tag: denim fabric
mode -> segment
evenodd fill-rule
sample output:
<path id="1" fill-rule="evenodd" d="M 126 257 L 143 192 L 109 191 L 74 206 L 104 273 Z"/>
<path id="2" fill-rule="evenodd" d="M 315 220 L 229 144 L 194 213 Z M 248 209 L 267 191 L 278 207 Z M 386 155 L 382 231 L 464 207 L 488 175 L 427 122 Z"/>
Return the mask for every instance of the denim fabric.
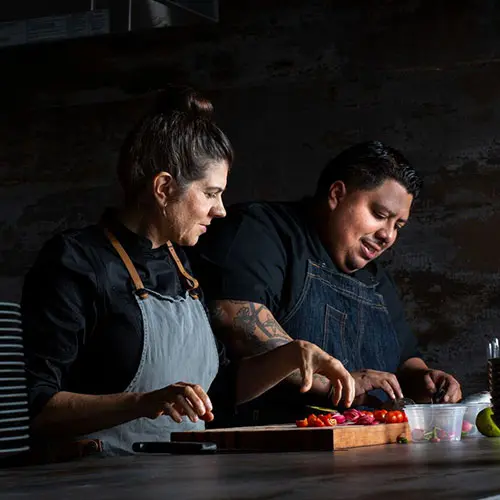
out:
<path id="1" fill-rule="evenodd" d="M 376 292 L 378 283 L 374 280 L 368 285 L 353 277 L 309 260 L 304 286 L 296 305 L 281 322 L 284 329 L 292 338 L 306 340 L 316 344 L 334 357 L 340 360 L 350 372 L 366 368 L 394 373 L 398 369 L 400 358 L 400 347 L 398 338 L 382 295 Z M 383 390 L 370 391 L 372 395 L 385 402 L 388 397 Z"/>
<path id="2" fill-rule="evenodd" d="M 395 372 L 399 364 L 400 352 L 399 342 L 382 295 L 377 292 L 377 282 L 368 285 L 348 275 L 309 260 L 305 282 L 299 299 L 294 307 L 281 322 L 284 329 L 292 338 L 306 340 L 314 343 L 342 362 L 349 371 L 355 371 L 364 368 L 391 372 Z"/>
<path id="3" fill-rule="evenodd" d="M 188 292 L 183 296 L 173 298 L 161 295 L 148 289 L 149 296 L 145 299 L 136 297 L 143 318 L 144 336 L 142 355 L 136 374 L 124 392 L 147 392 L 163 388 L 179 381 L 198 384 L 207 392 L 218 370 L 219 360 L 215 339 L 203 306 L 201 302 L 191 297 Z M 203 430 L 204 422 L 193 423 L 185 417 L 182 423 L 178 424 L 169 417 L 163 415 L 155 419 L 141 418 L 92 434 L 88 437 L 103 440 L 103 455 L 120 455 L 132 453 L 132 443 L 143 441 L 169 441 L 171 431 Z"/>

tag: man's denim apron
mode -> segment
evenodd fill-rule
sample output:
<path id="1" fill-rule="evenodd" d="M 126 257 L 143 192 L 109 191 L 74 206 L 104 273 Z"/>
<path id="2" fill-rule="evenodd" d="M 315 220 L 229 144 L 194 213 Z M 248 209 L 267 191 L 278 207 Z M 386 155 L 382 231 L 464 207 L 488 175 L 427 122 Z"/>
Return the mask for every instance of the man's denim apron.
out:
<path id="1" fill-rule="evenodd" d="M 356 278 L 340 272 L 323 264 L 317 264 L 309 259 L 305 282 L 297 303 L 281 322 L 284 329 L 292 338 L 306 340 L 314 343 L 342 362 L 348 371 L 352 372 L 365 368 L 390 372 L 395 372 L 399 364 L 400 352 L 399 342 L 382 295 L 377 292 L 377 281 L 367 285 Z"/>
<path id="2" fill-rule="evenodd" d="M 318 263 L 308 260 L 305 280 L 298 300 L 291 310 L 282 318 L 277 318 L 284 329 L 292 338 L 312 342 L 342 362 L 348 371 L 353 372 L 364 368 L 395 373 L 398 367 L 400 356 L 400 347 L 398 338 L 382 295 L 377 292 L 378 283 L 373 279 L 372 283 L 366 284 L 355 277 L 342 273 L 323 263 Z M 237 424 L 267 424 L 283 422 L 292 422 L 297 418 L 302 418 L 313 411 L 304 407 L 297 390 L 292 390 L 284 383 L 238 411 Z M 384 402 L 388 397 L 383 390 L 374 390 L 369 394 Z"/>

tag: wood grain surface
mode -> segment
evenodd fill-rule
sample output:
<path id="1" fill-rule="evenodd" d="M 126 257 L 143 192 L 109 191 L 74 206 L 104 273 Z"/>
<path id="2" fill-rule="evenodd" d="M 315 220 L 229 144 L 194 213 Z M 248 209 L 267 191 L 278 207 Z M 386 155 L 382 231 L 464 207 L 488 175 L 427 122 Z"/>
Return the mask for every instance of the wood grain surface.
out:
<path id="1" fill-rule="evenodd" d="M 398 436 L 404 434 L 407 439 L 411 441 L 411 434 L 407 422 L 397 424 L 382 424 L 370 426 L 350 425 L 334 427 L 312 428 L 298 428 L 293 424 L 289 424 L 270 426 L 244 427 L 206 430 L 206 431 L 172 433 L 171 437 L 172 441 L 180 441 L 215 442 L 220 450 L 255 451 L 325 451 L 393 443 L 397 441 Z"/>

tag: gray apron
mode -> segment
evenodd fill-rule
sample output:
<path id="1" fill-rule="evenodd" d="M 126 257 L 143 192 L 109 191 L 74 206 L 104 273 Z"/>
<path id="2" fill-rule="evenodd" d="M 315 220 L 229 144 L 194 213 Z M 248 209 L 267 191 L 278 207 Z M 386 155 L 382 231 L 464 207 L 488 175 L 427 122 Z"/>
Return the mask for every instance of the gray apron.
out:
<path id="1" fill-rule="evenodd" d="M 204 308 L 195 291 L 199 283 L 185 271 L 170 242 L 168 248 L 180 274 L 185 278 L 189 289 L 180 297 L 167 297 L 145 288 L 134 266 L 122 246 L 107 229 L 106 234 L 123 261 L 134 283 L 136 299 L 141 312 L 143 324 L 143 347 L 139 365 L 133 378 L 124 392 L 144 393 L 163 388 L 180 381 L 199 385 L 207 392 L 218 370 L 218 353 L 214 337 Z M 177 423 L 168 416 L 162 415 L 155 419 L 141 418 L 85 436 L 92 439 L 101 440 L 103 455 L 113 455 L 132 454 L 132 443 L 143 441 L 169 441 L 171 432 L 179 431 L 204 430 L 204 421 L 193 423 L 185 416 L 182 423 Z"/>

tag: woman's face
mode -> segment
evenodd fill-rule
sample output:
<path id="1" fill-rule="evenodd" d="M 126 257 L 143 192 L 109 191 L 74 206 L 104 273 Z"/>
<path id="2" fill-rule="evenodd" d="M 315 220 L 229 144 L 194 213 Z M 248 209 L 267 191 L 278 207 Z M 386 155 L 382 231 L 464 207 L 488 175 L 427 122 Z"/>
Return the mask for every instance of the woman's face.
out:
<path id="1" fill-rule="evenodd" d="M 202 179 L 190 183 L 185 191 L 178 197 L 174 197 L 173 201 L 167 202 L 165 209 L 165 221 L 169 239 L 178 244 L 186 246 L 192 246 L 196 244 L 200 236 L 205 233 L 213 218 L 225 217 L 226 213 L 222 199 L 222 195 L 226 187 L 228 171 L 228 165 L 225 161 L 211 163 Z"/>

